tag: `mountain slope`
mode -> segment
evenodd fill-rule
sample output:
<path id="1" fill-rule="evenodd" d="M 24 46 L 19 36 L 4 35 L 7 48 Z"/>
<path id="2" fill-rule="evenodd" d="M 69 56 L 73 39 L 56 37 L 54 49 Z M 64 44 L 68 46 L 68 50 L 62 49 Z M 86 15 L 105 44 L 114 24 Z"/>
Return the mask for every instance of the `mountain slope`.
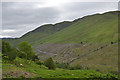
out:
<path id="1" fill-rule="evenodd" d="M 53 24 L 49 24 L 43 25 L 39 27 L 34 30 L 27 33 L 21 37 L 20 38 L 16 38 L 10 39 L 12 38 L 8 39 L 3 39 L 11 43 L 12 45 L 17 46 L 17 44 L 23 41 L 27 41 L 32 44 L 33 42 L 38 41 L 43 38 L 45 37 L 49 37 L 48 36 L 53 34 L 59 31 L 60 31 L 65 28 L 71 25 L 76 22 L 78 21 L 76 20 L 75 20 L 71 22 L 69 21 L 64 21 L 59 23 Z"/>
<path id="2" fill-rule="evenodd" d="M 78 65 L 87 66 L 91 69 L 95 70 L 99 70 L 99 71 L 104 73 L 109 72 L 117 72 L 118 68 L 118 43 L 111 44 L 109 43 L 95 43 L 87 44 L 89 43 L 84 44 L 78 43 L 80 44 L 76 43 L 60 44 L 52 43 L 48 43 L 50 44 L 44 44 L 33 46 L 33 49 L 39 57 L 40 60 L 43 61 L 48 58 L 51 57 L 53 58 L 55 62 L 64 63 L 68 63 L 73 66 Z"/>
<path id="3" fill-rule="evenodd" d="M 67 22 L 67 21 L 55 24 L 56 25 L 50 24 L 44 25 L 24 35 L 20 38 L 16 39 L 6 39 L 6 41 L 10 42 L 12 44 L 16 44 L 22 41 L 29 41 L 32 45 L 36 45 L 46 43 L 70 43 L 91 42 L 89 43 L 94 42 L 111 42 L 111 41 L 116 42 L 118 39 L 118 11 L 112 11 L 114 12 L 109 12 L 102 14 L 98 14 L 87 16 L 84 17 L 79 19 L 72 22 Z"/>
<path id="4" fill-rule="evenodd" d="M 41 40 L 37 43 L 35 44 L 41 43 L 39 42 L 44 43 L 71 43 L 90 42 L 90 43 L 92 42 L 96 42 L 100 43 L 109 42 L 114 41 L 112 42 L 117 42 L 118 38 L 118 12 L 107 12 L 109 13 L 99 14 L 98 14 L 90 16 L 85 17 L 79 20 L 77 23 L 73 24 L 70 26 L 48 37 Z"/>
<path id="5" fill-rule="evenodd" d="M 83 17 L 72 22 L 68 22 L 58 23 L 54 25 L 51 24 L 45 25 L 34 30 L 26 34 L 20 38 L 16 39 L 4 39 L 9 42 L 15 46 L 20 42 L 23 41 L 29 41 L 30 44 L 32 44 L 33 49 L 39 57 L 41 61 L 44 61 L 46 58 L 51 57 L 57 62 L 64 63 L 68 63 L 73 66 L 76 65 L 81 64 L 79 65 L 87 66 L 97 71 L 106 72 L 110 72 L 115 73 L 119 70 L 117 70 L 118 66 L 118 41 L 118 11 L 112 11 L 114 12 L 109 12 L 102 14 L 97 14 Z"/>

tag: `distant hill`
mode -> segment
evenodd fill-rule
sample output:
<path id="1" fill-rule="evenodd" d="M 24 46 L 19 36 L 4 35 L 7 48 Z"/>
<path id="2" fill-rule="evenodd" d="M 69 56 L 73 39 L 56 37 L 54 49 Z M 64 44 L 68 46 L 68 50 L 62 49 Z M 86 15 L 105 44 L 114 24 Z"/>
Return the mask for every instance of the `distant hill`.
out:
<path id="1" fill-rule="evenodd" d="M 53 24 L 46 24 L 39 27 L 34 30 L 29 32 L 25 34 L 19 38 L 3 38 L 3 40 L 5 40 L 9 42 L 14 46 L 17 46 L 15 45 L 22 41 L 27 41 L 32 44 L 33 43 L 40 40 L 45 37 L 47 37 L 59 31 L 60 31 L 65 28 L 77 22 L 79 20 L 77 19 L 73 21 L 64 21 L 59 23 Z"/>
<path id="2" fill-rule="evenodd" d="M 46 38 L 39 41 L 38 43 L 42 42 L 43 43 L 72 43 L 89 42 L 89 43 L 92 42 L 94 43 L 95 42 L 101 43 L 113 41 L 113 42 L 117 42 L 118 38 L 118 12 L 110 12 L 102 14 L 97 14 L 89 16 L 87 16 L 81 19 L 76 23 L 75 23 L 68 27 Z"/>
<path id="3" fill-rule="evenodd" d="M 97 43 L 112 42 L 110 41 L 117 42 L 118 40 L 118 11 L 113 11 L 109 12 L 101 14 L 97 14 L 86 16 L 70 22 L 69 21 L 65 21 L 60 23 L 54 24 L 48 24 L 41 26 L 34 30 L 29 32 L 21 37 L 17 39 L 4 39 L 9 42 L 13 45 L 13 44 L 16 45 L 20 42 L 23 41 L 27 41 L 33 45 L 36 45 L 46 43 L 82 43 L 80 42 L 86 43 L 99 42 Z"/>

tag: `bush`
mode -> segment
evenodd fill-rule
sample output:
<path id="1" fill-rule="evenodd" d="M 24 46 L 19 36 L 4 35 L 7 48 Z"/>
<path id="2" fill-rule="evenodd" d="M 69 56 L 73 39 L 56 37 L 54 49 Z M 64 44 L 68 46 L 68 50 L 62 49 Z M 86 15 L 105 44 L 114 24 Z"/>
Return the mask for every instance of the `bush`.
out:
<path id="1" fill-rule="evenodd" d="M 79 70 L 84 68 L 80 65 L 75 65 L 77 66 L 70 66 L 69 69 L 72 70 Z"/>
<path id="2" fill-rule="evenodd" d="M 31 45 L 28 44 L 28 42 L 24 41 L 20 43 L 18 47 L 20 52 L 22 52 L 22 54 L 25 54 L 23 55 L 27 57 L 23 57 L 29 60 L 32 60 L 32 57 L 35 55 L 32 49 Z M 21 56 L 22 56 L 22 55 L 21 54 Z"/>
<path id="3" fill-rule="evenodd" d="M 22 51 L 18 51 L 18 56 L 19 58 L 23 58 L 26 59 L 26 53 Z"/>
<path id="4" fill-rule="evenodd" d="M 120 73 L 117 71 L 110 71 L 111 75 L 112 74 L 118 75 Z"/>
<path id="5" fill-rule="evenodd" d="M 49 68 L 47 69 L 53 70 L 57 69 L 56 68 L 55 64 L 52 58 L 50 58 L 46 59 L 46 61 L 44 63 L 45 66 Z"/>
<path id="6" fill-rule="evenodd" d="M 40 65 L 44 64 L 42 62 L 36 59 L 35 62 L 36 64 Z"/>
<path id="7" fill-rule="evenodd" d="M 100 72 L 100 70 L 98 69 L 95 70 L 98 72 Z"/>
<path id="8" fill-rule="evenodd" d="M 14 64 L 18 67 L 22 67 L 20 66 L 21 62 L 22 61 L 19 61 L 16 59 L 11 63 Z"/>
<path id="9" fill-rule="evenodd" d="M 17 54 L 17 50 L 12 48 L 11 47 L 9 43 L 4 41 L 2 41 L 2 54 L 3 52 L 2 56 L 3 60 L 8 60 L 12 61 L 16 58 Z"/>
<path id="10" fill-rule="evenodd" d="M 8 59 L 11 61 L 12 61 L 16 58 L 17 54 L 17 50 L 15 49 L 11 49 L 11 51 L 7 52 Z"/>
<path id="11" fill-rule="evenodd" d="M 33 61 L 39 60 L 38 56 L 37 55 L 33 55 L 32 60 Z"/>
<path id="12" fill-rule="evenodd" d="M 2 58 L 2 62 L 5 63 L 9 61 L 7 60 L 9 60 L 7 55 L 3 55 Z"/>
<path id="13" fill-rule="evenodd" d="M 69 65 L 68 63 L 56 63 L 56 67 L 66 69 L 70 66 Z"/>
<path id="14" fill-rule="evenodd" d="M 10 51 L 11 51 L 11 47 L 9 43 L 4 41 L 2 41 L 2 53 L 5 54 Z"/>
<path id="15" fill-rule="evenodd" d="M 114 42 L 111 42 L 111 44 L 114 44 Z"/>

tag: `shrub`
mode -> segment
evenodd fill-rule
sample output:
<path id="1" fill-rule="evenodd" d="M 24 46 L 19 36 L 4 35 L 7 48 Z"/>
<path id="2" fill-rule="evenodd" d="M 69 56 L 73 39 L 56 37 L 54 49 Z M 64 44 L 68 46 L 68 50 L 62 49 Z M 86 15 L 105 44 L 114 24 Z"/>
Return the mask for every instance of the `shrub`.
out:
<path id="1" fill-rule="evenodd" d="M 16 65 L 18 67 L 22 67 L 20 66 L 21 62 L 15 59 L 12 63 Z"/>
<path id="2" fill-rule="evenodd" d="M 3 55 L 2 58 L 2 62 L 5 63 L 9 61 L 7 60 L 9 60 L 7 55 Z"/>
<path id="3" fill-rule="evenodd" d="M 66 69 L 70 66 L 69 65 L 68 63 L 56 63 L 56 67 Z"/>
<path id="4" fill-rule="evenodd" d="M 22 54 L 26 54 L 23 56 L 27 56 L 25 58 L 29 60 L 31 60 L 34 55 L 34 51 L 33 53 L 31 45 L 28 44 L 28 42 L 24 41 L 20 43 L 18 47 L 20 52 L 22 51 Z M 22 55 L 21 54 L 21 56 L 22 56 Z"/>
<path id="5" fill-rule="evenodd" d="M 11 51 L 11 47 L 9 43 L 4 41 L 2 41 L 2 53 L 5 54 L 10 51 Z"/>
<path id="6" fill-rule="evenodd" d="M 95 70 L 98 72 L 100 72 L 100 70 L 98 69 Z"/>
<path id="7" fill-rule="evenodd" d="M 47 69 L 53 70 L 57 69 L 56 68 L 55 64 L 52 58 L 50 58 L 46 59 L 46 61 L 44 63 L 45 66 L 49 68 Z"/>
<path id="8" fill-rule="evenodd" d="M 111 75 L 112 74 L 118 75 L 119 74 L 118 71 L 110 71 Z"/>
<path id="9" fill-rule="evenodd" d="M 72 70 L 79 70 L 84 68 L 80 65 L 75 65 L 77 66 L 70 66 L 69 69 Z"/>
<path id="10" fill-rule="evenodd" d="M 16 58 L 17 54 L 17 50 L 12 48 L 11 47 L 9 43 L 4 41 L 2 41 L 2 54 L 3 52 L 2 57 L 4 60 L 8 60 L 12 61 Z"/>
<path id="11" fill-rule="evenodd" d="M 38 56 L 37 55 L 33 55 L 32 60 L 33 61 L 39 60 Z"/>
<path id="12" fill-rule="evenodd" d="M 84 68 L 87 70 L 91 69 L 87 66 Z"/>
<path id="13" fill-rule="evenodd" d="M 36 64 L 41 65 L 43 64 L 41 61 L 36 59 L 35 62 Z"/>
<path id="14" fill-rule="evenodd" d="M 26 59 L 26 53 L 22 51 L 18 51 L 18 57 Z"/>
<path id="15" fill-rule="evenodd" d="M 8 59 L 11 61 L 12 61 L 16 58 L 17 54 L 17 50 L 15 49 L 11 49 L 11 51 L 7 52 Z"/>
<path id="16" fill-rule="evenodd" d="M 114 42 L 111 42 L 111 44 L 114 44 Z"/>

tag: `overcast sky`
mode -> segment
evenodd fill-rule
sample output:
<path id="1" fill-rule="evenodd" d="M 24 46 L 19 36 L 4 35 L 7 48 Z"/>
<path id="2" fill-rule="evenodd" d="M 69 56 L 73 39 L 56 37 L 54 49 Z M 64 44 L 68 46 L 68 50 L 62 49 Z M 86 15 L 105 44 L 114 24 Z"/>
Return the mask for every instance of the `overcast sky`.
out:
<path id="1" fill-rule="evenodd" d="M 28 32 L 40 26 L 41 25 L 51 23 L 55 23 L 60 22 L 66 20 L 70 20 L 70 21 L 75 19 L 80 18 L 84 16 L 93 14 L 98 13 L 102 13 L 110 11 L 114 11 L 118 10 L 118 0 L 112 0 L 112 2 L 109 2 L 106 0 L 108 2 L 100 2 L 97 0 L 98 1 L 89 2 L 85 0 L 87 2 L 82 2 L 79 0 L 45 0 L 39 0 L 39 2 L 16 2 L 12 1 L 6 2 L 2 2 L 2 29 L 0 29 L 0 32 L 2 32 L 2 34 L 0 34 L 0 37 L 19 37 Z"/>

